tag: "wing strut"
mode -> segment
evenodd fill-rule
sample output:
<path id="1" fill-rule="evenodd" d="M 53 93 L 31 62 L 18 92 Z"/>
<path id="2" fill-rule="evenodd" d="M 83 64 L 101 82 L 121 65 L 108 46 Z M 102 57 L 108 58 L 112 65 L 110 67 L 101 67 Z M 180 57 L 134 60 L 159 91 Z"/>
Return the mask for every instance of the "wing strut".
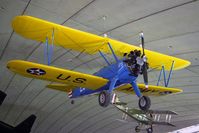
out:
<path id="1" fill-rule="evenodd" d="M 119 61 L 116 55 L 115 54 L 113 49 L 112 48 L 111 44 L 108 42 L 108 45 L 112 53 L 114 58 L 115 58 L 116 62 L 120 62 Z"/>
<path id="2" fill-rule="evenodd" d="M 159 83 L 161 79 L 162 71 L 163 73 L 164 79 L 164 83 L 165 87 L 168 87 L 170 79 L 171 79 L 171 77 L 174 66 L 175 61 L 172 61 L 172 63 L 169 73 L 167 80 L 166 77 L 166 73 L 165 68 L 163 65 L 161 71 L 160 72 L 157 84 L 158 87 L 159 85 Z"/>
<path id="3" fill-rule="evenodd" d="M 100 55 L 101 55 L 108 65 L 111 65 L 109 61 L 108 61 L 103 53 L 99 50 Z"/>
<path id="4" fill-rule="evenodd" d="M 108 45 L 114 58 L 116 61 L 116 62 L 120 62 L 119 61 L 116 55 L 115 54 L 113 49 L 110 43 L 108 41 Z M 99 50 L 100 55 L 101 55 L 108 65 L 112 65 L 111 64 L 107 59 L 103 53 Z"/>
<path id="5" fill-rule="evenodd" d="M 54 28 L 52 31 L 52 41 L 51 39 L 52 44 L 50 46 L 48 42 L 48 37 L 46 37 L 46 39 L 44 51 L 44 62 L 49 65 L 50 65 L 52 56 L 53 54 L 53 53 L 54 39 Z"/>

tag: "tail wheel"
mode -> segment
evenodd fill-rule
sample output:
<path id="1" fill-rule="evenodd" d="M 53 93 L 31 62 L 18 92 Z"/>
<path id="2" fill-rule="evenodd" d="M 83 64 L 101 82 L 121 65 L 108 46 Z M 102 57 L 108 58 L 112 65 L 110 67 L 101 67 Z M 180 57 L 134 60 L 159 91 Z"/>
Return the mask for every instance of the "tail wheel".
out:
<path id="1" fill-rule="evenodd" d="M 135 127 L 135 131 L 136 133 L 140 132 L 140 130 L 139 126 L 137 126 Z"/>
<path id="2" fill-rule="evenodd" d="M 153 133 L 153 128 L 151 127 L 147 129 L 147 133 Z"/>
<path id="3" fill-rule="evenodd" d="M 111 93 L 110 93 L 107 91 L 102 91 L 99 95 L 98 99 L 99 103 L 99 105 L 103 107 L 107 107 L 110 103 L 111 97 Z"/>
<path id="4" fill-rule="evenodd" d="M 74 104 L 76 102 L 73 100 L 71 100 L 71 104 Z"/>
<path id="5" fill-rule="evenodd" d="M 142 96 L 141 98 L 140 96 L 139 103 L 139 107 L 140 109 L 145 111 L 149 109 L 151 105 L 151 101 L 149 97 L 147 96 Z"/>

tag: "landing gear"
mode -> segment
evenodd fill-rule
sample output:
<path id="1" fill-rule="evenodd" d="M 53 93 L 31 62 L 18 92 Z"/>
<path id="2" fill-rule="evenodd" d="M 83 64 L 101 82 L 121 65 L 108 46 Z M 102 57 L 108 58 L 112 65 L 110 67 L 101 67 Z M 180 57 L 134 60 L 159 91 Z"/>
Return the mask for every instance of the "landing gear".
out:
<path id="1" fill-rule="evenodd" d="M 138 105 L 139 103 L 139 108 L 142 110 L 146 111 L 150 108 L 151 104 L 151 101 L 149 97 L 147 96 L 143 96 L 141 97 L 140 97 L 139 101 Z"/>
<path id="2" fill-rule="evenodd" d="M 139 126 L 136 126 L 135 128 L 135 132 L 137 133 L 141 131 Z"/>
<path id="3" fill-rule="evenodd" d="M 146 130 L 147 132 L 148 133 L 153 133 L 153 130 L 152 125 L 145 125 L 139 124 L 139 125 L 135 127 L 135 132 L 137 133 L 141 131 Z"/>
<path id="4" fill-rule="evenodd" d="M 111 93 L 110 93 L 107 91 L 104 91 L 100 92 L 98 99 L 99 103 L 99 105 L 103 107 L 107 107 L 110 103 L 111 99 Z"/>
<path id="5" fill-rule="evenodd" d="M 71 100 L 71 104 L 74 104 L 76 102 L 73 100 Z"/>

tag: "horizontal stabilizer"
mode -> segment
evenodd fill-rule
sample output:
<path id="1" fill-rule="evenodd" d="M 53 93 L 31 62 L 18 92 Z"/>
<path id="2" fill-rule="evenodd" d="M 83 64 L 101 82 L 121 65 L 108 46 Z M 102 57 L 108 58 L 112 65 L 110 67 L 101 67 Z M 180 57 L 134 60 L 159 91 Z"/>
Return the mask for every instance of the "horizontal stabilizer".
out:
<path id="1" fill-rule="evenodd" d="M 62 84 L 50 84 L 45 87 L 56 90 L 65 92 L 69 92 L 73 90 L 75 88 L 77 87 L 75 87 L 70 85 Z"/>

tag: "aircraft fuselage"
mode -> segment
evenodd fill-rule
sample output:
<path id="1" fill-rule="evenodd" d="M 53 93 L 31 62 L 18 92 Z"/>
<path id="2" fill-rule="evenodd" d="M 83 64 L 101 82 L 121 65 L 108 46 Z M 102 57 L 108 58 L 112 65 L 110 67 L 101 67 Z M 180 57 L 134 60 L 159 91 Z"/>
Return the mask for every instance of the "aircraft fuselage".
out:
<path id="1" fill-rule="evenodd" d="M 92 90 L 88 88 L 85 88 L 79 87 L 73 90 L 72 97 L 70 98 L 75 98 L 80 96 L 89 95 L 94 93 L 98 93 L 104 90 L 109 90 L 109 85 L 110 87 L 111 82 L 114 78 L 118 78 L 118 79 L 114 87 L 120 86 L 120 85 L 129 83 L 136 82 L 137 77 L 132 75 L 126 64 L 121 60 L 118 62 L 104 67 L 94 74 L 95 75 L 109 80 L 109 82 L 107 84 L 96 90 Z"/>

